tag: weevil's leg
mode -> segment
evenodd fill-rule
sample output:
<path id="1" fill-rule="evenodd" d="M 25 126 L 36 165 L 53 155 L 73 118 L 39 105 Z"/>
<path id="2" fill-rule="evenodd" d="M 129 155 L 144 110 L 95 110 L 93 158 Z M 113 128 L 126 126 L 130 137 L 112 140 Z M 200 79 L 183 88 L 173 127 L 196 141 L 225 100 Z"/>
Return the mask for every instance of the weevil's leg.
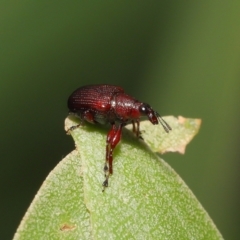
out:
<path id="1" fill-rule="evenodd" d="M 115 126 L 113 131 L 110 131 L 108 135 L 109 136 L 110 134 L 110 136 L 107 140 L 107 144 L 109 147 L 108 146 L 109 154 L 107 155 L 108 159 L 107 159 L 109 166 L 109 173 L 112 174 L 113 172 L 112 164 L 113 158 L 113 151 L 115 147 L 116 147 L 119 142 L 121 138 L 122 129 L 123 125 L 121 123 L 119 126 Z"/>
<path id="2" fill-rule="evenodd" d="M 94 116 L 95 115 L 93 111 L 90 110 L 86 110 L 81 114 L 81 118 L 89 122 L 94 124 L 95 123 L 96 123 Z"/>
<path id="3" fill-rule="evenodd" d="M 106 155 L 106 161 L 104 167 L 105 176 L 106 178 L 104 182 L 103 183 L 103 187 L 107 187 L 108 185 L 108 181 L 109 175 L 113 173 L 112 163 L 113 159 L 113 151 L 116 146 L 119 142 L 121 138 L 121 135 L 123 124 L 121 124 L 118 126 L 117 126 L 114 124 L 112 124 L 112 126 L 107 136 Z M 104 192 L 104 189 L 103 190 Z"/>
<path id="4" fill-rule="evenodd" d="M 135 135 L 136 133 L 136 129 L 135 122 L 136 121 L 132 120 L 133 129 L 132 130 Z"/>
<path id="5" fill-rule="evenodd" d="M 81 123 L 74 126 L 72 126 L 65 132 L 69 135 L 70 135 L 70 131 L 71 131 L 79 127 L 82 123 L 81 121 Z M 72 116 L 77 116 L 78 118 L 78 114 L 74 113 L 70 111 L 69 110 L 69 114 L 70 118 Z"/>
<path id="6" fill-rule="evenodd" d="M 142 135 L 141 137 L 140 126 L 140 121 L 138 120 L 133 121 L 135 120 L 132 121 L 133 126 L 133 130 L 134 134 L 136 134 L 137 137 L 143 140 Z M 136 126 L 135 124 L 136 122 Z"/>
<path id="7" fill-rule="evenodd" d="M 67 131 L 68 136 L 70 133 L 70 131 L 72 131 L 80 126 L 82 123 L 79 124 L 74 126 L 71 126 Z"/>
<path id="8" fill-rule="evenodd" d="M 137 137 L 140 137 L 141 133 L 140 132 L 140 124 L 139 120 L 136 120 L 137 126 L 137 127 L 136 133 Z"/>
<path id="9" fill-rule="evenodd" d="M 68 129 L 67 133 L 68 135 L 70 131 L 74 130 L 83 124 L 84 119 L 85 120 L 91 123 L 96 123 L 96 121 L 94 119 L 94 113 L 92 111 L 88 110 L 87 110 L 83 112 L 71 113 L 70 111 L 69 115 L 74 115 L 79 118 L 80 118 L 81 122 L 81 123 L 74 126 L 72 126 Z"/>

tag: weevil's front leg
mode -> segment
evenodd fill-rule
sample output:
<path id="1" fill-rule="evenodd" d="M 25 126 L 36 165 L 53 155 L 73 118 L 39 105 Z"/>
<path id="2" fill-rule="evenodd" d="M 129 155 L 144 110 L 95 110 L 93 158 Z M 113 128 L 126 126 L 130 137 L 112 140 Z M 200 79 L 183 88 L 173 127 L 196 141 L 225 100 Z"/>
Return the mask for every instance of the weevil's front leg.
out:
<path id="1" fill-rule="evenodd" d="M 113 161 L 113 151 L 116 146 L 119 142 L 121 138 L 121 136 L 123 124 L 121 124 L 117 126 L 114 124 L 112 124 L 112 126 L 107 136 L 106 155 L 106 161 L 104 167 L 105 176 L 106 178 L 104 182 L 103 181 L 103 186 L 104 188 L 108 186 L 108 181 L 109 175 L 113 173 L 112 163 Z M 104 189 L 103 190 L 104 192 Z"/>
<path id="2" fill-rule="evenodd" d="M 141 137 L 140 126 L 140 121 L 138 120 L 133 121 L 135 120 L 132 121 L 133 126 L 133 130 L 132 130 L 134 134 L 136 134 L 137 137 L 143 140 L 142 135 Z"/>

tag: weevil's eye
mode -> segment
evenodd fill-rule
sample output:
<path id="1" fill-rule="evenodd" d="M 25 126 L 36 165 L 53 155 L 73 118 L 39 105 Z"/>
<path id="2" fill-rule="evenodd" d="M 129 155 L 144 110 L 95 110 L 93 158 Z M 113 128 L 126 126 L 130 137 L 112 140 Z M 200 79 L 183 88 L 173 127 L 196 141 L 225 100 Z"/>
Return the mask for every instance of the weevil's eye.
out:
<path id="1" fill-rule="evenodd" d="M 141 106 L 140 104 L 139 111 L 144 114 L 148 114 L 150 107 L 148 104 L 143 103 Z"/>

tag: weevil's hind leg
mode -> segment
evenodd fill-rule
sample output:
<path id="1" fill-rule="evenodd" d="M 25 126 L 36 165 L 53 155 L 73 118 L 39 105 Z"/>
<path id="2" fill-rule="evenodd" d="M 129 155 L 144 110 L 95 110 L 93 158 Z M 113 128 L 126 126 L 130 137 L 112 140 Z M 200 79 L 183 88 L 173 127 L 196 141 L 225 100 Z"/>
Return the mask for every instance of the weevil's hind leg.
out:
<path id="1" fill-rule="evenodd" d="M 108 181 L 109 177 L 113 172 L 112 164 L 113 160 L 113 151 L 116 146 L 119 142 L 121 138 L 121 136 L 123 124 L 116 126 L 114 122 L 107 136 L 106 155 L 106 161 L 104 167 L 105 178 L 106 178 L 102 185 L 103 185 L 103 192 L 106 186 L 107 188 L 108 186 Z"/>
<path id="2" fill-rule="evenodd" d="M 72 131 L 76 129 L 77 128 L 83 124 L 81 123 L 74 126 L 71 126 L 67 131 L 67 135 L 70 135 L 70 131 Z"/>
<path id="3" fill-rule="evenodd" d="M 89 110 L 85 110 L 81 115 L 81 118 L 91 123 L 95 124 L 96 123 L 95 118 L 95 113 L 93 111 Z"/>
<path id="4" fill-rule="evenodd" d="M 67 130 L 67 134 L 69 134 L 69 133 L 82 125 L 84 121 L 85 120 L 91 123 L 96 123 L 94 116 L 94 114 L 91 110 L 87 110 L 83 112 L 71 113 L 70 111 L 69 115 L 74 115 L 79 118 L 80 118 L 81 122 L 81 123 L 74 126 L 72 126 Z"/>
<path id="5" fill-rule="evenodd" d="M 70 132 L 81 126 L 83 123 L 83 121 L 80 117 L 81 121 L 79 124 L 78 124 L 70 127 L 66 132 L 69 136 L 70 134 Z M 78 114 L 70 112 L 69 113 L 70 118 L 72 116 L 79 117 Z"/>

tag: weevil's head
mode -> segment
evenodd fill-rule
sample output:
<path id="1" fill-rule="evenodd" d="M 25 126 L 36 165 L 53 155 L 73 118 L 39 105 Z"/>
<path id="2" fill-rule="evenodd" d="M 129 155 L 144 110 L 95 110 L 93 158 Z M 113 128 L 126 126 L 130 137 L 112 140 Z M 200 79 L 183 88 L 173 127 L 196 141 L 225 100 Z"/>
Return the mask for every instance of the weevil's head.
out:
<path id="1" fill-rule="evenodd" d="M 150 122 L 155 125 L 160 123 L 166 132 L 168 132 L 172 129 L 171 128 L 164 120 L 160 115 L 158 112 L 154 111 L 150 105 L 145 103 L 143 103 L 139 106 L 139 110 L 141 114 L 147 116 Z"/>

